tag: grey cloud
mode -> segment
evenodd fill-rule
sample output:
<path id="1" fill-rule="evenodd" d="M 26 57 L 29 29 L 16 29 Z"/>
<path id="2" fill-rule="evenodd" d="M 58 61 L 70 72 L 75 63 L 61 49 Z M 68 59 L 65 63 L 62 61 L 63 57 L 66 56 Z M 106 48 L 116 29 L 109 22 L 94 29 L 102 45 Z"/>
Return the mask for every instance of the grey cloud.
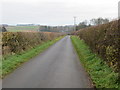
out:
<path id="1" fill-rule="evenodd" d="M 109 5 L 103 6 L 95 5 L 94 3 L 94 6 L 87 4 L 84 3 L 84 0 L 83 3 L 82 3 L 75 5 L 71 6 L 70 5 L 63 2 L 43 2 L 35 4 L 24 3 L 12 2 L 6 2 L 2 3 L 2 22 L 5 23 L 13 24 L 20 23 L 35 23 L 51 25 L 60 25 L 69 24 L 73 24 L 73 16 L 77 16 L 77 19 L 78 23 L 83 20 L 88 19 L 100 17 L 105 17 L 116 18 L 117 16 L 117 9 L 114 7 Z"/>

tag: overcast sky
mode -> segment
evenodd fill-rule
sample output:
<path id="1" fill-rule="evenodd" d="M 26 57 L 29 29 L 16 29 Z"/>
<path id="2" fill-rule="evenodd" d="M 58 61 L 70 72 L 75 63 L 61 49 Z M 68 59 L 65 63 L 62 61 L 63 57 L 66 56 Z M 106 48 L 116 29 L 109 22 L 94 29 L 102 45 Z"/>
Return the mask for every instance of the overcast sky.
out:
<path id="1" fill-rule="evenodd" d="M 1 8 L 0 12 L 0 18 L 3 20 L 0 20 L 0 23 L 14 24 L 21 23 L 30 23 L 46 25 L 66 25 L 73 24 L 73 16 L 76 16 L 77 18 L 77 23 L 78 23 L 84 20 L 89 20 L 93 18 L 103 17 L 104 18 L 112 18 L 110 19 L 117 18 L 118 16 L 118 1 L 120 0 L 2 0 L 0 7 Z"/>

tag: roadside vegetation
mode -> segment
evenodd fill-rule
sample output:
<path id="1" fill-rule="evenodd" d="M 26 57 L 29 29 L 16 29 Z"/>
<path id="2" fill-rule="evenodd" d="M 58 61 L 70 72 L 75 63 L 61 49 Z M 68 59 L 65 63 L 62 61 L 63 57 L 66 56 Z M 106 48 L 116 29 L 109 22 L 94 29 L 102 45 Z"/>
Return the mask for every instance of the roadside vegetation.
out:
<path id="1" fill-rule="evenodd" d="M 106 65 L 106 62 L 97 55 L 93 53 L 92 52 L 89 46 L 85 44 L 84 40 L 80 40 L 79 37 L 75 36 L 71 36 L 71 39 L 74 46 L 82 63 L 86 70 L 89 74 L 92 80 L 96 87 L 97 88 L 118 88 L 118 73 L 115 73 L 113 69 L 114 68 L 109 67 L 107 63 Z"/>
<path id="2" fill-rule="evenodd" d="M 12 55 L 23 52 L 24 51 L 31 49 L 42 43 L 47 41 L 52 40 L 60 36 L 61 35 L 60 33 L 46 32 L 3 32 L 2 35 L 2 44 L 1 42 L 2 46 L 2 52 L 3 58 L 4 58 L 9 55 Z"/>
<path id="3" fill-rule="evenodd" d="M 43 43 L 37 46 L 36 47 L 26 51 L 22 52 L 18 54 L 8 56 L 7 58 L 3 59 L 2 64 L 2 78 L 3 78 L 8 74 L 10 73 L 18 67 L 23 63 L 27 61 L 37 55 L 42 52 L 49 47 L 55 43 L 59 40 L 63 38 L 63 36 L 57 38 L 56 39 L 47 41 L 48 42 L 43 42 Z"/>
<path id="4" fill-rule="evenodd" d="M 80 30 L 75 32 L 74 35 L 76 35 L 80 37 L 80 39 L 84 40 L 87 45 L 89 46 L 92 51 L 93 52 L 100 56 L 110 67 L 114 69 L 115 72 L 119 72 L 120 62 L 120 33 L 118 20 L 117 20 L 115 21 L 114 21 L 104 24 L 93 26 L 87 28 L 81 29 Z"/>

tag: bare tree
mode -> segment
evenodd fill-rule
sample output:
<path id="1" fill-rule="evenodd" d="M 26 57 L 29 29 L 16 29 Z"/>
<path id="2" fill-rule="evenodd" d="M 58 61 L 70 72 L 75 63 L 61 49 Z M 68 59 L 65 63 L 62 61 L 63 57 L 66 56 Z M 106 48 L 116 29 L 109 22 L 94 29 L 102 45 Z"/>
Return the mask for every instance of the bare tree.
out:
<path id="1" fill-rule="evenodd" d="M 100 18 L 95 19 L 91 19 L 90 21 L 92 25 L 97 25 L 104 24 L 109 22 L 109 19 L 106 18 L 104 19 L 100 17 Z"/>

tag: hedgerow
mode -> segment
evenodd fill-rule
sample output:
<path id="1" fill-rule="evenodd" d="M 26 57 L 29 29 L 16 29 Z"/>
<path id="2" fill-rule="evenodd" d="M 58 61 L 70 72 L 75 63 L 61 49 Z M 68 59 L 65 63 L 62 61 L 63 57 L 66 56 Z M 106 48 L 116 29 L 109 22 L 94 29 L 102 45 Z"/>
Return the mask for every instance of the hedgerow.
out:
<path id="1" fill-rule="evenodd" d="M 80 37 L 80 39 L 84 40 L 85 42 L 90 48 L 93 52 L 97 54 L 104 60 L 105 60 L 108 65 L 113 68 L 113 70 L 118 72 L 119 70 L 120 64 L 119 66 L 120 62 L 120 28 L 119 28 L 120 26 L 117 20 L 115 21 L 113 21 L 109 23 L 96 26 L 89 27 L 84 29 L 82 29 L 78 31 L 74 32 L 74 34 Z"/>
<path id="2" fill-rule="evenodd" d="M 39 32 L 3 32 L 2 35 L 3 33 L 2 38 L 2 52 L 3 58 L 9 55 L 13 55 L 21 52 L 24 51 L 28 50 L 28 49 L 36 47 L 36 46 L 41 44 L 41 43 L 46 41 L 55 39 L 57 37 L 61 35 L 59 33 L 55 33 L 41 32 L 43 33 Z"/>

